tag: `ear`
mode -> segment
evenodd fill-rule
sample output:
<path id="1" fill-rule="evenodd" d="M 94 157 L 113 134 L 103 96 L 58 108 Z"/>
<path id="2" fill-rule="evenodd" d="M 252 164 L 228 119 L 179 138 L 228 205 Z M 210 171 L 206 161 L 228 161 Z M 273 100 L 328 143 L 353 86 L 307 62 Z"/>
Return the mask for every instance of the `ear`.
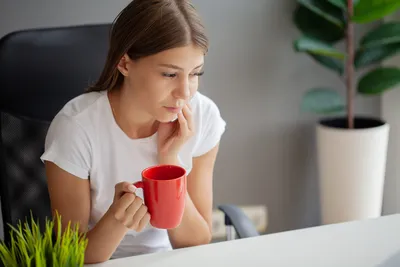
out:
<path id="1" fill-rule="evenodd" d="M 128 55 L 126 53 L 120 60 L 117 66 L 118 69 L 123 76 L 128 76 L 128 69 L 130 61 L 130 59 Z"/>

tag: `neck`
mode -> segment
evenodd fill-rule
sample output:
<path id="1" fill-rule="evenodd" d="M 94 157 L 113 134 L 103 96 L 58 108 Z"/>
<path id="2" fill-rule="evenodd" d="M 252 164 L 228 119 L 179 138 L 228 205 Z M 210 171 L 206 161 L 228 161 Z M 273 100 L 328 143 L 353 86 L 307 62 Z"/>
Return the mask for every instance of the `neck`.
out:
<path id="1" fill-rule="evenodd" d="M 127 90 L 123 90 L 123 88 L 118 89 L 114 89 L 108 92 L 108 97 L 115 121 L 125 134 L 130 138 L 134 139 L 145 138 L 153 135 L 157 131 L 159 123 L 149 114 L 139 107 L 141 106 L 134 103 L 133 104 L 134 98 L 128 94 Z"/>

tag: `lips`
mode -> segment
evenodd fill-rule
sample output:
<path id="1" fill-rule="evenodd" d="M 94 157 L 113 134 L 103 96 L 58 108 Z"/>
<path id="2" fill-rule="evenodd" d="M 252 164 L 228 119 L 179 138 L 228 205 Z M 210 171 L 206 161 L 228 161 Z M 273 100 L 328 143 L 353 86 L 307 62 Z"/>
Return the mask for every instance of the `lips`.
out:
<path id="1" fill-rule="evenodd" d="M 176 113 L 176 114 L 180 112 L 182 109 L 181 107 L 165 107 L 168 111 L 172 113 Z"/>
<path id="2" fill-rule="evenodd" d="M 184 104 L 185 106 L 185 101 L 183 100 L 178 100 L 178 102 L 174 104 L 176 105 L 174 106 L 170 106 L 172 107 L 165 106 L 165 107 L 169 112 L 177 114 L 177 113 L 181 112 L 181 109 L 182 111 Z"/>

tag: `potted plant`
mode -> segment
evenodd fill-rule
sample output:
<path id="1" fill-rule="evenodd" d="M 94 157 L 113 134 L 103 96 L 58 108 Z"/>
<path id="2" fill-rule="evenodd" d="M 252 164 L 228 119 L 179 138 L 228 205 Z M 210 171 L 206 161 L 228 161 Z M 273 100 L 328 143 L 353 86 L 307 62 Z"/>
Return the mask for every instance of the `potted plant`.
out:
<path id="1" fill-rule="evenodd" d="M 389 129 L 389 125 L 383 119 L 356 115 L 354 104 L 356 97 L 379 95 L 400 85 L 400 68 L 395 66 L 386 66 L 381 63 L 400 52 L 400 22 L 382 22 L 384 17 L 392 14 L 400 9 L 400 0 L 299 0 L 294 15 L 294 23 L 302 34 L 298 39 L 294 40 L 294 50 L 308 56 L 342 80 L 345 91 L 344 101 L 338 88 L 329 88 L 324 85 L 317 85 L 306 93 L 301 102 L 302 109 L 323 116 L 317 125 L 317 147 L 322 224 L 326 224 L 377 217 L 381 215 Z M 369 23 L 374 26 L 359 41 L 355 39 L 355 26 Z M 340 49 L 340 43 L 344 48 Z"/>
<path id="2" fill-rule="evenodd" d="M 72 227 L 70 222 L 61 234 L 61 217 L 57 212 L 55 218 L 51 220 L 46 219 L 45 229 L 41 232 L 39 223 L 34 220 L 31 213 L 31 220 L 26 219 L 24 223 L 19 222 L 16 228 L 10 225 L 11 240 L 8 245 L 4 241 L 0 243 L 0 264 L 9 267 L 84 267 L 84 256 L 86 247 L 88 241 L 84 234 L 80 234 L 77 230 L 78 226 Z M 56 224 L 56 229 L 53 228 Z"/>

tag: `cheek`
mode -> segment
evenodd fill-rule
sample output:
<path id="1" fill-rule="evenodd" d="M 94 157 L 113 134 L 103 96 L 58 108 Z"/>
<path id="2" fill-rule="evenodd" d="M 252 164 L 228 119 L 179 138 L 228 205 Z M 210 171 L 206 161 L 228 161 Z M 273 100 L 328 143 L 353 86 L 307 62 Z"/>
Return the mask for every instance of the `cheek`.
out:
<path id="1" fill-rule="evenodd" d="M 174 87 L 173 83 L 167 79 L 160 78 L 154 77 L 153 79 L 149 79 L 146 86 L 147 94 L 148 98 L 152 100 L 150 101 L 157 102 L 161 102 L 163 101 L 170 96 L 172 91 Z"/>
<path id="2" fill-rule="evenodd" d="M 139 81 L 137 81 L 136 86 L 141 93 L 142 94 L 149 95 L 147 96 L 155 95 L 158 93 L 162 92 L 162 89 L 165 88 L 165 81 L 157 75 L 153 74 L 147 74 L 140 77 Z"/>
<path id="3" fill-rule="evenodd" d="M 193 80 L 190 84 L 189 89 L 192 96 L 195 94 L 198 89 L 198 80 L 194 81 Z"/>

